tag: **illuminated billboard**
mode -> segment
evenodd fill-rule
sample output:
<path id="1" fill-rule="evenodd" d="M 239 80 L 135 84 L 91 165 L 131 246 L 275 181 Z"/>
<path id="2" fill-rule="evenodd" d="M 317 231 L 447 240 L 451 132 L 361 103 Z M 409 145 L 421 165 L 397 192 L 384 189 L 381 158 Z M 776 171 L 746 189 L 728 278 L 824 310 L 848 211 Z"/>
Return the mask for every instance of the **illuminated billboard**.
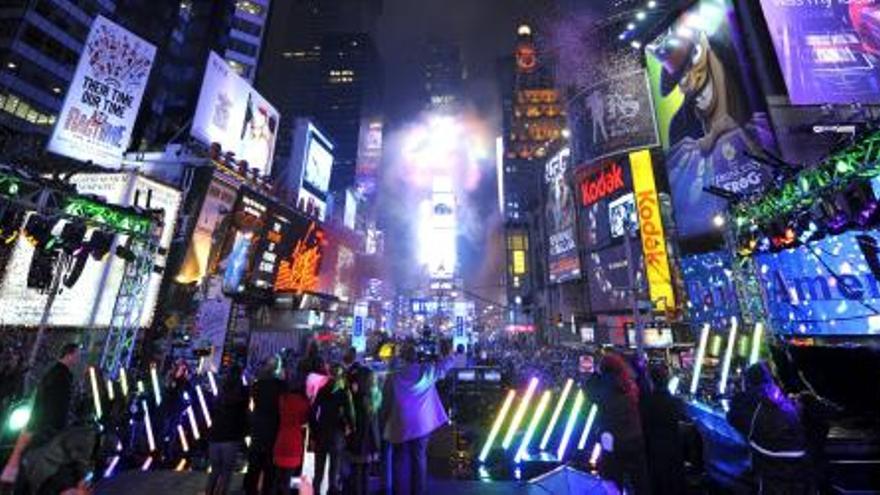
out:
<path id="1" fill-rule="evenodd" d="M 791 103 L 801 105 L 880 103 L 880 17 L 880 4 L 875 0 L 855 0 L 791 1 L 761 0 L 761 4 Z"/>
<path id="2" fill-rule="evenodd" d="M 233 212 L 237 197 L 237 187 L 229 184 L 215 176 L 211 182 L 201 208 L 184 260 L 174 281 L 182 284 L 201 283 L 205 276 L 212 274 L 214 268 L 212 264 L 218 254 L 217 247 L 222 239 L 223 233 L 218 230 L 224 219 Z"/>
<path id="3" fill-rule="evenodd" d="M 287 253 L 283 253 L 276 276 L 275 287 L 275 292 L 289 292 L 298 293 L 319 291 L 320 283 L 320 271 L 324 255 L 325 242 L 325 233 L 318 223 L 314 221 L 308 221 L 296 215 L 293 219 L 291 250 Z"/>
<path id="4" fill-rule="evenodd" d="M 598 251 L 590 252 L 587 256 L 587 268 L 584 274 L 588 280 L 590 307 L 593 312 L 611 312 L 632 310 L 629 276 L 629 267 L 625 243 Z M 633 251 L 632 255 L 635 266 L 634 280 L 639 284 L 643 283 L 643 275 L 641 254 L 634 241 L 631 246 Z"/>
<path id="5" fill-rule="evenodd" d="M 243 293 L 247 288 L 254 264 L 256 246 L 264 231 L 268 217 L 268 208 L 265 202 L 260 197 L 246 189 L 241 189 L 239 196 L 228 226 L 225 230 L 217 264 L 217 271 L 222 277 L 222 289 L 224 293 L 233 295 Z"/>
<path id="6" fill-rule="evenodd" d="M 730 316 L 739 316 L 739 307 L 733 277 L 731 257 L 728 252 L 721 251 L 682 257 L 680 261 L 682 275 L 686 288 L 688 300 L 687 311 L 688 320 L 696 327 L 706 323 L 717 325 L 725 324 L 730 321 Z"/>
<path id="7" fill-rule="evenodd" d="M 224 151 L 234 152 L 236 159 L 247 161 L 249 168 L 257 170 L 262 175 L 270 175 L 279 119 L 278 111 L 232 69 L 222 57 L 210 51 L 196 110 L 191 127 L 192 136 L 206 144 L 219 143 Z"/>
<path id="8" fill-rule="evenodd" d="M 580 220 L 584 244 L 588 250 L 599 250 L 622 242 L 624 228 L 628 223 L 630 229 L 635 229 L 638 223 L 632 188 L 631 169 L 628 165 L 626 155 L 618 159 L 603 161 L 591 166 L 581 166 L 574 175 L 578 190 L 578 202 L 582 212 Z"/>
<path id="9" fill-rule="evenodd" d="M 356 174 L 356 184 L 360 192 L 366 195 L 372 195 L 376 190 L 380 163 L 382 158 L 383 146 L 383 121 L 379 116 L 361 120 L 359 135 Z"/>
<path id="10" fill-rule="evenodd" d="M 580 263 L 576 239 L 575 222 L 575 209 L 574 198 L 567 176 L 570 160 L 570 149 L 564 148 L 548 160 L 545 166 L 544 180 L 547 191 L 547 199 L 545 208 L 546 226 L 549 238 L 548 247 L 548 274 L 551 282 L 563 282 L 581 277 Z"/>
<path id="11" fill-rule="evenodd" d="M 872 231 L 846 233 L 812 242 L 808 245 L 773 253 L 756 254 L 757 274 L 765 292 L 772 328 L 777 332 L 793 335 L 843 336 L 850 335 L 880 335 L 880 272 L 880 234 Z"/>
<path id="12" fill-rule="evenodd" d="M 275 206 L 271 208 L 262 235 L 255 252 L 255 266 L 250 279 L 251 285 L 258 289 L 268 290 L 273 287 L 279 264 L 284 253 L 288 252 L 293 239 L 292 215 Z"/>
<path id="13" fill-rule="evenodd" d="M 680 15 L 666 31 L 646 46 L 647 67 L 661 142 L 665 155 L 678 232 L 684 238 L 713 233 L 711 218 L 727 208 L 726 201 L 705 191 L 711 186 L 737 194 L 750 194 L 762 190 L 771 180 L 771 170 L 761 163 L 775 148 L 775 140 L 762 96 L 757 94 L 753 76 L 742 46 L 735 13 L 728 0 L 700 0 Z"/>
<path id="14" fill-rule="evenodd" d="M 318 130 L 313 127 L 310 131 L 307 144 L 303 177 L 303 186 L 309 188 L 314 194 L 321 195 L 327 195 L 329 188 L 334 157 L 332 153 L 333 146 Z"/>
<path id="15" fill-rule="evenodd" d="M 93 21 L 48 144 L 48 151 L 84 162 L 89 161 L 107 167 L 120 168 L 122 156 L 129 146 L 133 126 L 137 117 L 156 51 L 155 47 L 132 33 L 99 15 Z"/>
<path id="16" fill-rule="evenodd" d="M 76 284 L 68 289 L 63 285 L 52 306 L 48 324 L 55 327 L 105 328 L 109 326 L 126 263 L 112 253 L 102 261 L 88 259 Z M 147 178 L 129 173 L 109 173 L 105 174 L 76 174 L 70 180 L 81 194 L 93 194 L 105 198 L 108 203 L 126 206 L 137 206 L 163 210 L 164 225 L 158 246 L 168 250 L 173 239 L 181 195 L 176 189 Z M 38 326 L 49 295 L 28 287 L 27 280 L 35 248 L 21 235 L 16 241 L 0 287 L 0 325 Z M 151 325 L 163 275 L 152 273 L 145 296 L 141 324 L 142 328 Z M 124 246 L 125 236 L 116 239 Z M 157 258 L 157 264 L 161 266 L 164 261 Z"/>
<path id="17" fill-rule="evenodd" d="M 423 202 L 421 208 L 419 226 L 419 248 L 423 261 L 427 266 L 430 277 L 437 279 L 449 279 L 454 277 L 457 269 L 457 208 L 455 195 L 451 177 L 434 177 L 431 199 Z"/>

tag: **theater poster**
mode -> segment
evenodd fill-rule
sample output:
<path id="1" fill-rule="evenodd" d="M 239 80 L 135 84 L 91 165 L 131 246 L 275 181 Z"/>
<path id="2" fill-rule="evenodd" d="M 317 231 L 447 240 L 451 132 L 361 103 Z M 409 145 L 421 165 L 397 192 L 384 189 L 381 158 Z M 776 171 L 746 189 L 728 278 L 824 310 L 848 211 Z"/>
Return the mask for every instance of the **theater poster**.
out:
<path id="1" fill-rule="evenodd" d="M 664 150 L 679 235 L 686 238 L 713 232 L 712 217 L 726 208 L 726 200 L 705 191 L 713 186 L 740 196 L 762 191 L 771 180 L 770 168 L 766 166 L 768 151 L 776 149 L 775 140 L 762 97 L 755 86 L 749 61 L 744 55 L 735 14 L 728 0 L 701 0 L 680 15 L 666 30 L 646 46 L 646 60 L 662 148 Z"/>
<path id="2" fill-rule="evenodd" d="M 581 274 L 579 257 L 576 239 L 576 230 L 574 197 L 567 176 L 571 153 L 569 148 L 564 148 L 546 162 L 544 175 L 547 198 L 545 212 L 549 239 L 548 258 L 548 274 L 551 282 L 562 282 L 578 278 Z"/>

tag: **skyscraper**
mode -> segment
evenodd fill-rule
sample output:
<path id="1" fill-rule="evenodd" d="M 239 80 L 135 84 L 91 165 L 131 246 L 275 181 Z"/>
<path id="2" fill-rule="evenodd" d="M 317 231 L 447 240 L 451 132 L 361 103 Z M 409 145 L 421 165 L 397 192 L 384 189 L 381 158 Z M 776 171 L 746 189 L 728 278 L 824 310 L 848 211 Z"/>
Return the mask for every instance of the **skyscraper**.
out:
<path id="1" fill-rule="evenodd" d="M 421 74 L 422 80 L 422 89 L 425 95 L 426 109 L 433 110 L 441 110 L 450 108 L 460 103 L 463 79 L 463 71 L 460 46 L 435 38 L 429 38 L 423 46 Z"/>

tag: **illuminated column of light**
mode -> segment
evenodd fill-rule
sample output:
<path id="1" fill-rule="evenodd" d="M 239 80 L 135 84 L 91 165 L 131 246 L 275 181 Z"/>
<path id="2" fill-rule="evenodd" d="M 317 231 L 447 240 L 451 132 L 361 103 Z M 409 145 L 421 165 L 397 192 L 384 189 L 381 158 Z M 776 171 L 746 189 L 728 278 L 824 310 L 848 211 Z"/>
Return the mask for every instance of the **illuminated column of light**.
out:
<path id="1" fill-rule="evenodd" d="M 543 394 L 539 402 L 537 409 L 532 418 L 527 428 L 526 433 L 518 449 L 514 459 L 515 462 L 519 462 L 528 452 L 529 445 L 534 435 L 536 429 L 548 406 L 552 394 L 550 390 L 546 390 Z"/>
<path id="2" fill-rule="evenodd" d="M 151 419 L 148 406 L 146 400 L 142 400 L 142 405 L 144 412 L 144 420 L 148 443 L 150 452 L 154 452 L 156 448 Z"/>
<path id="3" fill-rule="evenodd" d="M 120 368 L 120 381 L 121 389 L 123 397 L 127 397 L 129 392 L 129 387 L 127 374 L 125 368 Z"/>
<path id="4" fill-rule="evenodd" d="M 153 461 L 153 457 L 147 457 L 147 458 L 141 467 L 142 472 L 143 471 L 148 471 Z"/>
<path id="5" fill-rule="evenodd" d="M 189 452 L 189 445 L 182 425 L 178 423 L 177 429 L 179 436 L 180 441 L 183 452 Z"/>
<path id="6" fill-rule="evenodd" d="M 120 459 L 119 455 L 112 457 L 106 469 L 105 469 L 103 477 L 106 478 L 110 478 L 112 475 Z"/>
<path id="7" fill-rule="evenodd" d="M 598 441 L 594 446 L 591 453 L 589 461 L 590 465 L 594 467 L 596 466 L 598 461 L 601 454 L 601 445 Z"/>
<path id="8" fill-rule="evenodd" d="M 186 409 L 186 413 L 190 424 L 194 439 L 199 441 L 200 437 L 200 433 L 198 428 L 193 410 L 192 405 L 188 405 Z"/>
<path id="9" fill-rule="evenodd" d="M 565 427 L 562 439 L 557 450 L 557 460 L 561 462 L 564 458 L 565 453 L 581 408 L 585 399 L 583 392 L 578 390 L 573 407 Z"/>
<path id="10" fill-rule="evenodd" d="M 597 404 L 592 404 L 589 411 L 585 427 L 578 443 L 577 449 L 580 450 L 584 449 L 597 414 Z"/>
<path id="11" fill-rule="evenodd" d="M 209 370 L 208 373 L 209 384 L 210 384 L 212 394 L 216 397 L 218 395 L 218 391 L 213 371 Z"/>
<path id="12" fill-rule="evenodd" d="M 178 464 L 175 468 L 176 473 L 177 472 L 182 472 L 186 466 L 187 460 L 186 458 L 182 458 Z"/>
<path id="13" fill-rule="evenodd" d="M 707 322 L 702 328 L 693 370 L 693 373 L 690 388 L 690 395 L 696 394 L 698 387 L 704 358 L 709 335 L 710 327 Z"/>
<path id="14" fill-rule="evenodd" d="M 516 394 L 515 390 L 510 389 L 491 429 L 488 437 L 479 456 L 480 462 L 484 462 L 487 458 L 493 444 L 508 413 Z"/>
<path id="15" fill-rule="evenodd" d="M 757 363 L 759 358 L 760 351 L 760 347 L 763 336 L 763 323 L 758 321 L 755 325 L 751 339 L 751 348 L 749 360 L 749 365 Z"/>
<path id="16" fill-rule="evenodd" d="M 145 392 L 145 388 L 143 380 L 137 380 L 137 389 L 139 394 L 144 394 Z"/>
<path id="17" fill-rule="evenodd" d="M 727 385 L 729 374 L 738 327 L 738 319 L 733 315 L 730 322 L 730 327 L 727 344 L 723 359 L 719 387 L 719 393 L 724 394 L 727 389 Z"/>
<path id="18" fill-rule="evenodd" d="M 212 425 L 212 421 L 204 396 L 201 386 L 198 383 L 195 387 L 199 401 L 205 420 L 206 426 L 211 429 Z"/>
<path id="19" fill-rule="evenodd" d="M 102 407 L 97 377 L 95 368 L 92 365 L 89 369 L 89 373 L 91 386 L 94 405 L 96 417 L 96 419 L 101 419 L 102 415 Z"/>
<path id="20" fill-rule="evenodd" d="M 673 376 L 670 380 L 667 386 L 668 390 L 671 395 L 677 395 L 680 383 L 680 379 L 679 376 Z"/>
<path id="21" fill-rule="evenodd" d="M 540 450 L 545 450 L 554 429 L 560 416 L 565 403 L 573 385 L 573 379 L 568 379 L 563 389 L 561 397 L 555 408 L 550 421 L 546 429 L 540 444 Z"/>
<path id="22" fill-rule="evenodd" d="M 505 451 L 508 449 L 525 415 L 531 400 L 537 387 L 539 381 L 537 377 L 532 377 L 525 394 L 516 411 L 502 443 L 502 447 Z"/>
<path id="23" fill-rule="evenodd" d="M 110 401 L 116 400 L 115 399 L 115 392 L 114 385 L 112 380 L 108 378 L 106 381 L 106 385 L 108 397 Z"/>
<path id="24" fill-rule="evenodd" d="M 150 371 L 152 386 L 156 402 L 157 405 L 161 405 L 162 401 L 161 391 L 160 389 L 156 365 L 152 364 L 150 367 Z"/>

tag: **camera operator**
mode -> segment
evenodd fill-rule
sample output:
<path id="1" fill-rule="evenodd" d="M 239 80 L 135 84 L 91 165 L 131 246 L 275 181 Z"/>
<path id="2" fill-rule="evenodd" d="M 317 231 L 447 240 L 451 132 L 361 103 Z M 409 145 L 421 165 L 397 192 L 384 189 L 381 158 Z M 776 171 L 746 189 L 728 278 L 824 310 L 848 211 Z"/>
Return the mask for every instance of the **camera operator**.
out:
<path id="1" fill-rule="evenodd" d="M 414 342 L 405 342 L 400 350 L 401 366 L 387 377 L 384 389 L 384 397 L 381 418 L 384 425 L 384 437 L 392 446 L 393 494 L 425 494 L 427 486 L 427 445 L 431 433 L 448 422 L 448 418 L 435 386 L 454 365 L 454 359 L 451 355 L 451 343 L 445 340 L 441 342 L 439 356 L 421 362 Z"/>

